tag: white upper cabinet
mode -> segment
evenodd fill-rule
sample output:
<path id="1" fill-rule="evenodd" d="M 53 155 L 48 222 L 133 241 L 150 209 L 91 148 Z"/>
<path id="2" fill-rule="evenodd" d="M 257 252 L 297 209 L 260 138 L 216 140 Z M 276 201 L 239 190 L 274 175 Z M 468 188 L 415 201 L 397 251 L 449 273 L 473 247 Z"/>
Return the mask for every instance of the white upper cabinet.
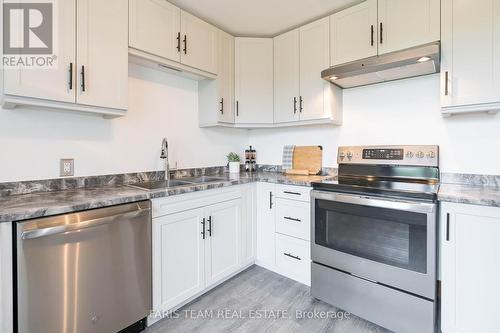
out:
<path id="1" fill-rule="evenodd" d="M 235 98 L 236 116 L 235 123 L 240 124 L 273 124 L 273 39 L 269 38 L 235 38 Z"/>
<path id="2" fill-rule="evenodd" d="M 111 116 L 123 115 L 127 108 L 128 66 L 128 38 L 127 34 L 128 20 L 128 10 L 127 3 L 120 0 L 99 1 L 95 0 L 59 1 L 57 14 L 59 23 L 56 54 L 58 59 L 58 67 L 53 69 L 33 69 L 5 70 L 4 102 L 9 108 L 17 105 L 38 106 L 53 109 L 63 109 L 99 113 Z M 7 95 L 19 96 L 16 100 Z"/>
<path id="3" fill-rule="evenodd" d="M 320 72 L 329 67 L 329 60 L 330 51 L 329 47 L 330 23 L 329 18 L 326 17 L 281 35 L 274 37 L 274 123 L 286 123 L 314 121 L 326 121 L 336 123 L 341 123 L 341 105 L 342 97 L 339 89 L 321 78 Z"/>
<path id="4" fill-rule="evenodd" d="M 455 0 L 442 0 L 442 55 L 441 78 L 441 100 L 442 110 L 445 114 L 452 113 L 487 111 L 500 111 L 500 3 L 496 0 L 479 0 L 475 1 Z"/>
<path id="5" fill-rule="evenodd" d="M 295 29 L 274 38 L 274 122 L 279 123 L 299 120 L 299 100 L 300 96 L 299 85 L 299 69 L 300 65 L 299 52 L 299 29 Z"/>
<path id="6" fill-rule="evenodd" d="M 140 51 L 180 63 L 204 71 L 215 74 L 217 70 L 217 28 L 184 11 L 164 0 L 129 0 L 129 46 Z"/>
<path id="7" fill-rule="evenodd" d="M 299 100 L 300 96 L 299 87 L 299 69 L 300 65 L 299 54 L 299 28 L 278 36 L 274 38 L 274 122 L 277 123 L 294 121 L 299 120 Z"/>
<path id="8" fill-rule="evenodd" d="M 76 72 L 76 54 L 75 50 L 76 36 L 76 0 L 66 0 L 58 3 L 56 15 L 59 23 L 59 28 L 57 32 L 58 49 L 57 53 L 58 59 L 58 67 L 50 70 L 25 68 L 4 70 L 4 93 L 12 95 L 29 97 L 61 102 L 66 102 L 75 103 L 76 99 L 75 90 L 76 90 L 75 77 L 71 72 Z"/>
<path id="9" fill-rule="evenodd" d="M 330 18 L 331 27 L 330 38 L 331 57 L 330 64 L 332 66 L 341 64 L 377 55 L 378 35 L 377 0 L 367 0 L 367 1 L 334 14 Z"/>
<path id="10" fill-rule="evenodd" d="M 218 45 L 218 68 L 217 72 L 218 74 L 217 78 L 218 92 L 218 107 L 219 121 L 227 123 L 234 123 L 235 116 L 233 107 L 234 105 L 234 37 L 220 30 L 218 36 L 219 36 Z"/>
<path id="11" fill-rule="evenodd" d="M 340 111 L 335 109 L 336 105 L 334 99 L 341 97 L 336 94 L 336 88 L 330 83 L 322 79 L 320 76 L 321 71 L 329 67 L 329 42 L 330 28 L 329 17 L 311 23 L 300 28 L 300 89 L 299 108 L 300 120 L 306 120 L 325 119 L 330 117 Z"/>
<path id="12" fill-rule="evenodd" d="M 234 37 L 218 29 L 217 34 L 218 39 L 217 44 L 218 53 L 216 58 L 218 63 L 217 70 L 218 74 L 216 79 L 203 80 L 198 83 L 199 111 L 199 123 L 200 127 L 210 127 L 222 124 L 233 124 L 235 119 L 234 104 Z"/>
<path id="13" fill-rule="evenodd" d="M 211 25 L 184 11 L 181 11 L 181 63 L 202 70 L 213 73 L 217 73 L 217 60 L 216 56 L 217 52 L 217 29 Z"/>
<path id="14" fill-rule="evenodd" d="M 136 49 L 161 57 L 176 61 L 180 61 L 181 34 L 180 29 L 181 12 L 179 8 L 171 4 L 165 0 L 129 0 L 129 46 Z"/>
<path id="15" fill-rule="evenodd" d="M 122 0 L 108 0 L 104 1 L 94 0 L 77 0 L 77 7 L 78 16 L 77 23 L 77 78 L 77 103 L 81 104 L 119 109 L 127 109 L 128 99 L 128 42 L 126 33 L 128 25 L 128 11 Z"/>
<path id="16" fill-rule="evenodd" d="M 331 66 L 342 64 L 369 57 L 392 52 L 437 41 L 440 39 L 440 0 L 367 0 L 367 1 L 334 14 L 330 17 L 331 23 L 331 37 L 330 41 L 331 53 Z"/>
<path id="17" fill-rule="evenodd" d="M 500 306 L 500 278 L 500 262 L 497 257 L 500 252 L 500 208 L 448 203 L 441 203 L 441 249 L 440 253 L 441 269 L 441 332 L 446 333 L 489 332 L 497 332 L 500 325 L 500 318 L 497 313 Z"/>
<path id="18" fill-rule="evenodd" d="M 379 40 L 378 53 L 382 54 L 417 46 L 440 40 L 440 0 L 378 0 Z"/>

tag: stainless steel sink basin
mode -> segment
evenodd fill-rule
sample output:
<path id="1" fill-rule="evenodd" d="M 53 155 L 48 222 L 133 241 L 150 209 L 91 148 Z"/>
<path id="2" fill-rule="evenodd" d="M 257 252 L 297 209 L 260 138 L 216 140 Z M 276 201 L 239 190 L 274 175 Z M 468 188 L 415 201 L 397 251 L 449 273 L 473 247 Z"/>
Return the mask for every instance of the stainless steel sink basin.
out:
<path id="1" fill-rule="evenodd" d="M 154 190 L 168 188 L 178 187 L 183 186 L 194 185 L 195 183 L 190 181 L 178 180 L 172 180 L 168 181 L 164 180 L 165 181 L 158 181 L 130 184 L 129 186 L 141 189 L 148 190 Z"/>
<path id="2" fill-rule="evenodd" d="M 185 181 L 186 181 L 194 183 L 200 183 L 219 182 L 226 181 L 227 179 L 227 177 L 219 176 L 199 176 L 201 177 L 182 178 L 184 182 Z"/>

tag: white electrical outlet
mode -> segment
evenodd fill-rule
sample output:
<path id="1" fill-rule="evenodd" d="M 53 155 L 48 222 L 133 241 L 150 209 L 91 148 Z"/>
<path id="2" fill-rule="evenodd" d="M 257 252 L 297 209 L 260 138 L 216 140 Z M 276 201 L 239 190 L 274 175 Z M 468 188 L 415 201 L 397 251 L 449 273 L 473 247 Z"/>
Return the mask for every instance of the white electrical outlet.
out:
<path id="1" fill-rule="evenodd" d="M 61 159 L 60 162 L 60 176 L 63 177 L 74 176 L 74 159 Z"/>

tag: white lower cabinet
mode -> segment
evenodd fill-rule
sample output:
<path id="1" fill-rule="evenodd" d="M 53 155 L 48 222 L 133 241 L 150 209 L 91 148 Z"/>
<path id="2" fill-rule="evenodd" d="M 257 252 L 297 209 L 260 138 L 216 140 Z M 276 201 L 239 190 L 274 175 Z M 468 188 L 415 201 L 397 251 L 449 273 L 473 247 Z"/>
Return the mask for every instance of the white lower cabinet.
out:
<path id="1" fill-rule="evenodd" d="M 275 266 L 275 207 L 274 203 L 275 197 L 275 185 L 267 183 L 257 183 L 256 195 L 257 217 L 256 229 L 257 237 L 256 264 L 270 270 L 274 270 Z"/>
<path id="2" fill-rule="evenodd" d="M 232 273 L 238 270 L 240 262 L 240 253 L 241 241 L 240 237 L 241 227 L 241 210 L 242 203 L 241 198 L 207 207 L 208 218 L 206 222 L 205 262 L 206 276 L 205 283 L 209 286 L 220 281 Z"/>
<path id="3" fill-rule="evenodd" d="M 310 252 L 310 202 L 309 193 L 311 189 L 307 187 L 258 183 L 257 188 L 257 253 L 256 264 L 304 284 L 310 285 L 310 273 L 311 269 Z"/>
<path id="4" fill-rule="evenodd" d="M 165 312 L 173 310 L 234 274 L 249 264 L 248 258 L 254 258 L 252 252 L 255 237 L 252 226 L 253 220 L 247 221 L 247 217 L 251 215 L 246 204 L 252 200 L 245 197 L 253 192 L 246 185 L 238 187 L 199 192 L 153 200 L 153 314 L 150 318 L 150 323 L 160 320 Z M 246 260 L 242 260 L 243 254 Z"/>
<path id="5" fill-rule="evenodd" d="M 311 276 L 310 249 L 310 242 L 300 239 L 276 233 L 276 268 L 277 272 L 292 279 L 307 285 L 310 285 Z"/>
<path id="6" fill-rule="evenodd" d="M 441 332 L 446 333 L 455 333 L 475 332 L 490 333 L 497 332 L 500 325 L 500 318 L 497 313 L 500 306 L 500 278 L 500 262 L 497 257 L 500 252 L 500 208 L 449 203 L 441 203 L 441 212 L 440 244 L 441 250 Z"/>
<path id="7" fill-rule="evenodd" d="M 205 240 L 201 237 L 202 227 L 200 222 L 203 218 L 204 209 L 198 208 L 170 215 L 163 216 L 153 220 L 153 309 L 157 310 L 161 309 L 166 310 L 173 308 L 180 303 L 203 290 L 205 286 Z"/>

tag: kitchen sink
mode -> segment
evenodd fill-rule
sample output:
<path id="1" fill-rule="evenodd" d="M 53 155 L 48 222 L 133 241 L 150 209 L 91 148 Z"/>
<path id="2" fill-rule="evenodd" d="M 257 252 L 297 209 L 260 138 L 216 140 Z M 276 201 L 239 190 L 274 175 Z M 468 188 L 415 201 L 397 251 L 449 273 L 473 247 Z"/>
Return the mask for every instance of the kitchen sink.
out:
<path id="1" fill-rule="evenodd" d="M 226 181 L 227 179 L 227 177 L 221 176 L 201 176 L 199 177 L 183 178 L 183 181 L 188 181 L 194 183 L 200 183 L 219 182 Z"/>
<path id="2" fill-rule="evenodd" d="M 178 187 L 183 186 L 194 185 L 195 183 L 190 181 L 172 180 L 168 181 L 164 180 L 163 181 L 159 181 L 147 182 L 131 184 L 128 186 L 141 189 L 148 190 L 154 190 L 168 188 Z"/>

